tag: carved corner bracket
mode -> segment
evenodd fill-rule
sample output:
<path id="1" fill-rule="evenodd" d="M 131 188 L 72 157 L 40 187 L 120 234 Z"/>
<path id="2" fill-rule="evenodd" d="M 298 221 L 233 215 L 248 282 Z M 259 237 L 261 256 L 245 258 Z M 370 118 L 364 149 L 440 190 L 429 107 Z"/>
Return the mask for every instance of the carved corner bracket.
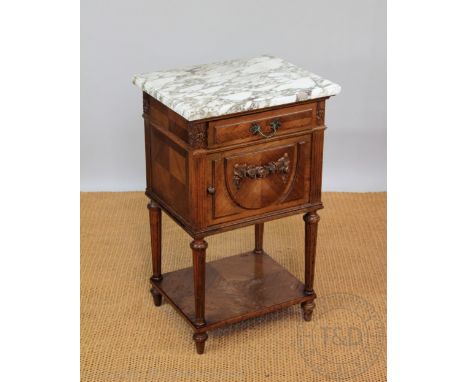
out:
<path id="1" fill-rule="evenodd" d="M 316 110 L 316 121 L 317 125 L 322 125 L 324 124 L 325 112 L 325 101 L 321 101 L 317 103 Z"/>
<path id="2" fill-rule="evenodd" d="M 207 128 L 205 124 L 191 124 L 188 128 L 188 135 L 189 145 L 193 148 L 197 149 L 202 148 L 206 148 L 207 146 Z"/>
<path id="3" fill-rule="evenodd" d="M 261 179 L 273 174 L 279 174 L 285 184 L 290 170 L 290 161 L 289 157 L 286 152 L 282 157 L 275 161 L 270 162 L 264 165 L 257 165 L 237 164 L 234 165 L 234 172 L 233 181 L 235 185 L 237 190 L 239 190 L 241 185 L 242 181 L 247 178 L 254 179 Z"/>

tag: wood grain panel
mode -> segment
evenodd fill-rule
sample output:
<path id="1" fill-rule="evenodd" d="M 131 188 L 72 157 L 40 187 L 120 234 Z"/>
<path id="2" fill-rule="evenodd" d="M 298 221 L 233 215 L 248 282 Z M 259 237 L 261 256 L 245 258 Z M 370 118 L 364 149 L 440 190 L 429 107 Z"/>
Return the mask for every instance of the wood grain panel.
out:
<path id="1" fill-rule="evenodd" d="M 170 205 L 177 212 L 184 215 L 188 215 L 188 208 L 187 153 L 173 142 L 159 132 L 156 128 L 151 128 L 151 162 L 152 160 L 151 186 L 152 190 L 166 203 Z"/>
<path id="2" fill-rule="evenodd" d="M 181 116 L 150 96 L 148 96 L 148 104 L 147 111 L 146 115 L 148 116 L 152 123 L 165 130 L 169 131 L 184 141 L 188 143 L 188 122 Z"/>

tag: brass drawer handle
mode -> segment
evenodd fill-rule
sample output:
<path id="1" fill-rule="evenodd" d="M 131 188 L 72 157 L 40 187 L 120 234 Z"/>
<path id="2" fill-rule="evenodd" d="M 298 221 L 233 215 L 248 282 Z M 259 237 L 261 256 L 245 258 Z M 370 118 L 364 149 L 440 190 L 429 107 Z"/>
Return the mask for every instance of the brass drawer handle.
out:
<path id="1" fill-rule="evenodd" d="M 261 127 L 258 123 L 254 122 L 250 128 L 250 132 L 254 135 L 258 134 L 265 138 L 269 138 L 274 136 L 279 128 L 281 127 L 281 123 L 279 119 L 274 119 L 274 120 L 269 123 L 269 124 L 271 128 L 271 132 L 268 134 L 263 133 L 261 129 Z"/>
<path id="2" fill-rule="evenodd" d="M 269 164 L 261 165 L 234 164 L 234 172 L 233 181 L 238 191 L 240 188 L 241 183 L 245 178 L 256 179 L 261 179 L 275 173 L 280 174 L 282 179 L 285 184 L 289 173 L 290 167 L 289 169 L 290 162 L 289 155 L 286 153 L 276 161 L 269 162 Z"/>
<path id="3" fill-rule="evenodd" d="M 215 188 L 213 186 L 209 186 L 207 189 L 207 193 L 211 195 L 214 195 L 215 193 Z"/>

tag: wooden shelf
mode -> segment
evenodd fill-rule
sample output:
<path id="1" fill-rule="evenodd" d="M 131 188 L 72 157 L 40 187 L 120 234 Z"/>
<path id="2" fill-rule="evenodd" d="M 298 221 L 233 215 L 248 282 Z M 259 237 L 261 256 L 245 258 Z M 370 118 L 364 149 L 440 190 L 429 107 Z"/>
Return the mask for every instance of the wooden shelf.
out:
<path id="1" fill-rule="evenodd" d="M 206 326 L 196 331 L 205 331 L 261 315 L 312 299 L 316 296 L 304 296 L 304 284 L 265 253 L 259 254 L 249 252 L 206 263 L 205 300 L 205 314 Z M 194 293 L 192 267 L 164 274 L 162 281 L 152 283 L 166 299 L 191 325 L 195 329 L 195 316 Z"/>

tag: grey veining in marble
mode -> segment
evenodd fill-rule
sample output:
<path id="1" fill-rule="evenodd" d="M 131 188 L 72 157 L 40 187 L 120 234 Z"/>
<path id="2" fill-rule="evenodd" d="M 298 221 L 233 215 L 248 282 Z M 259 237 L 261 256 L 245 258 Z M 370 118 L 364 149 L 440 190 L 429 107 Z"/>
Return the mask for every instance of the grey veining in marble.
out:
<path id="1" fill-rule="evenodd" d="M 202 119 L 262 108 L 335 95 L 341 91 L 340 86 L 315 74 L 294 65 L 280 58 L 269 56 L 262 56 L 243 60 L 234 60 L 218 63 L 194 66 L 182 69 L 158 71 L 134 76 L 133 83 L 141 89 L 190 121 Z"/>

